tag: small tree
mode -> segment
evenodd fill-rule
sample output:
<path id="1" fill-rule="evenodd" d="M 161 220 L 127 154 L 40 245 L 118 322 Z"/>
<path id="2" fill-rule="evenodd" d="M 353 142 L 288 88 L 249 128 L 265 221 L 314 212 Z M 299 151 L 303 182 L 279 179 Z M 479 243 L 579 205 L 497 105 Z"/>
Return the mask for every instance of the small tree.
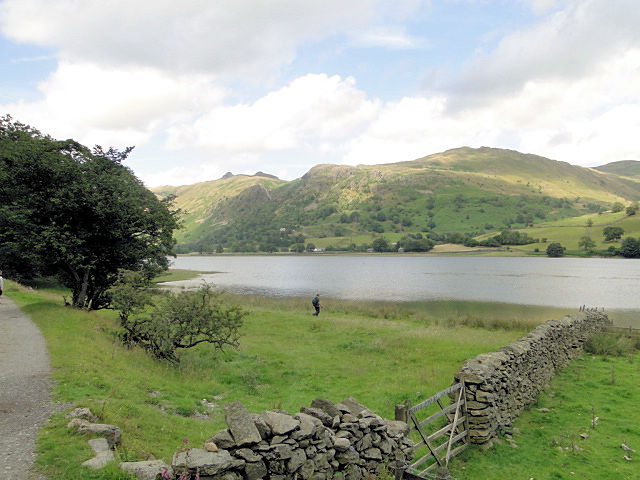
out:
<path id="1" fill-rule="evenodd" d="M 550 257 L 560 257 L 564 256 L 564 253 L 565 249 L 560 243 L 554 242 L 549 244 L 548 245 L 546 251 L 547 256 Z"/>
<path id="2" fill-rule="evenodd" d="M 239 347 L 239 329 L 242 325 L 246 312 L 236 305 L 226 306 L 220 299 L 220 293 L 213 290 L 212 286 L 206 283 L 197 290 L 153 295 L 149 292 L 148 285 L 143 275 L 132 272 L 126 272 L 111 291 L 113 307 L 119 311 L 121 325 L 124 330 L 120 336 L 125 343 L 139 345 L 157 358 L 168 360 L 175 363 L 180 362 L 176 350 L 191 348 L 201 343 L 211 343 L 216 350 L 223 350 L 225 346 Z"/>
<path id="3" fill-rule="evenodd" d="M 611 210 L 612 210 L 613 213 L 617 213 L 623 211 L 625 207 L 624 206 L 621 202 L 615 202 L 612 206 Z"/>
<path id="4" fill-rule="evenodd" d="M 638 212 L 639 206 L 637 202 L 634 202 L 626 208 L 626 213 L 628 216 L 632 216 L 636 214 Z"/>
<path id="5" fill-rule="evenodd" d="M 584 252 L 590 253 L 592 252 L 596 245 L 589 235 L 583 235 L 578 243 L 578 245 L 581 247 L 586 251 Z"/>

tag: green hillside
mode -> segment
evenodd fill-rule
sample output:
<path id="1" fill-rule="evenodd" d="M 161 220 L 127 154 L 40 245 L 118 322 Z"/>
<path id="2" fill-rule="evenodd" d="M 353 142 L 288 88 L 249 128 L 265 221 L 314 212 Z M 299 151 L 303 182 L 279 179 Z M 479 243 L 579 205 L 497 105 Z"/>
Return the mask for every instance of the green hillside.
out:
<path id="1" fill-rule="evenodd" d="M 310 242 L 319 247 L 364 248 L 377 236 L 383 235 L 389 242 L 395 242 L 410 234 L 438 242 L 463 243 L 461 239 L 497 233 L 505 228 L 523 228 L 608 210 L 615 201 L 627 205 L 640 199 L 640 184 L 632 177 L 586 168 L 514 151 L 489 148 L 474 149 L 465 147 L 406 162 L 378 165 L 345 166 L 341 165 L 317 165 L 299 179 L 288 182 L 263 174 L 254 176 L 228 175 L 218 180 L 180 187 L 163 187 L 154 189 L 158 195 L 175 194 L 177 205 L 187 212 L 184 218 L 185 227 L 178 235 L 178 251 L 271 251 L 301 248 Z"/>
<path id="2" fill-rule="evenodd" d="M 616 175 L 630 177 L 640 179 L 640 161 L 632 160 L 626 160 L 622 161 L 612 162 L 602 166 L 594 167 L 597 170 L 604 172 L 616 174 Z"/>
<path id="3" fill-rule="evenodd" d="M 259 172 L 253 176 L 243 175 L 233 175 L 229 173 L 217 180 L 177 187 L 169 186 L 156 187 L 152 189 L 158 196 L 164 197 L 168 195 L 174 195 L 176 199 L 176 204 L 183 212 L 183 228 L 177 232 L 176 237 L 179 243 L 190 242 L 194 232 L 199 232 L 199 225 L 207 221 L 219 206 L 241 194 L 252 187 L 259 186 L 267 190 L 287 183 L 276 177 Z"/>

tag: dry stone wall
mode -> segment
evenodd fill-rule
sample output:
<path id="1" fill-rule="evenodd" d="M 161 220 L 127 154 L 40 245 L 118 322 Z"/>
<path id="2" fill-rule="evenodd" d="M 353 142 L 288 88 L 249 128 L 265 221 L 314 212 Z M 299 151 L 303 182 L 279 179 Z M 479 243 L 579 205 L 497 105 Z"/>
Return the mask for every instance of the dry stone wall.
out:
<path id="1" fill-rule="evenodd" d="M 509 426 L 526 406 L 530 405 L 560 369 L 580 353 L 584 342 L 596 333 L 601 331 L 611 323 L 604 312 L 587 311 L 546 322 L 521 339 L 496 352 L 482 354 L 465 362 L 454 381 L 464 381 L 466 388 L 466 398 L 471 442 L 478 444 L 486 443 L 495 436 L 500 428 Z"/>
<path id="2" fill-rule="evenodd" d="M 335 473 L 342 472 L 348 480 L 360 480 L 370 471 L 378 471 L 384 466 L 394 467 L 397 461 L 403 462 L 413 456 L 413 443 L 408 437 L 409 427 L 405 422 L 385 420 L 350 397 L 336 404 L 324 399 L 315 399 L 310 407 L 303 407 L 300 412 L 293 415 L 281 410 L 274 410 L 256 414 L 249 413 L 239 401 L 225 406 L 225 418 L 228 428 L 218 432 L 206 442 L 204 448 L 194 448 L 180 452 L 174 455 L 171 467 L 174 475 L 190 476 L 194 479 L 197 472 L 200 479 L 233 480 L 256 480 L 261 479 L 282 480 L 296 478 L 302 480 L 325 480 L 333 478 Z"/>

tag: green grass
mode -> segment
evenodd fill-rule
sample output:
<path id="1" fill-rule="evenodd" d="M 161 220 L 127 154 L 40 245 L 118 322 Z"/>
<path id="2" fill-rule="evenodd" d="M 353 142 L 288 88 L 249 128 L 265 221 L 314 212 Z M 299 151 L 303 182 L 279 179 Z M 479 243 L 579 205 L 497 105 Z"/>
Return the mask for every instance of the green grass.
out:
<path id="1" fill-rule="evenodd" d="M 537 247 L 540 255 L 545 255 L 548 244 L 556 241 L 568 249 L 566 255 L 583 255 L 584 253 L 579 245 L 580 239 L 588 234 L 595 243 L 597 251 L 605 251 L 611 246 L 620 247 L 621 241 L 604 242 L 603 231 L 606 226 L 617 226 L 624 229 L 624 237 L 640 237 L 640 215 L 628 216 L 623 212 L 614 213 L 610 212 L 599 214 L 591 214 L 567 218 L 551 222 L 540 223 L 528 228 L 516 229 L 527 234 L 533 238 L 539 239 L 539 242 L 526 245 L 512 246 L 511 251 L 520 254 L 533 254 Z M 494 234 L 485 234 L 475 238 L 486 239 Z M 592 221 L 592 226 L 587 226 L 588 221 Z M 499 255 L 506 255 L 502 251 Z"/>
<path id="2" fill-rule="evenodd" d="M 638 479 L 637 453 L 628 454 L 634 461 L 627 461 L 622 457 L 628 453 L 619 447 L 624 443 L 640 451 L 640 411 L 636 408 L 640 400 L 640 364 L 637 357 L 602 357 L 585 354 L 571 364 L 553 380 L 550 388 L 540 396 L 534 406 L 522 414 L 514 425 L 520 432 L 513 435 L 516 448 L 504 439 L 485 453 L 479 449 L 468 449 L 451 464 L 451 474 L 461 480 L 492 479 L 582 479 L 586 480 L 617 479 Z M 600 417 L 596 427 L 591 428 L 592 416 Z M 549 412 L 539 412 L 540 408 L 549 408 Z M 585 434 L 589 437 L 583 440 L 580 434 Z"/>
<path id="3" fill-rule="evenodd" d="M 142 351 L 123 347 L 116 335 L 117 325 L 115 312 L 84 312 L 64 307 L 58 293 L 26 290 L 8 282 L 8 293 L 38 325 L 46 338 L 57 384 L 54 392 L 56 400 L 89 407 L 106 423 L 118 425 L 123 431 L 122 450 L 129 459 L 161 458 L 167 461 L 186 437 L 192 445 L 200 445 L 223 426 L 222 405 L 239 399 L 254 413 L 276 407 L 295 412 L 318 396 L 337 401 L 351 395 L 381 415 L 392 418 L 395 404 L 408 399 L 415 402 L 447 386 L 465 358 L 506 345 L 526 332 L 523 328 L 486 330 L 462 325 L 448 326 L 393 311 L 393 319 L 374 314 L 377 307 L 365 312 L 346 313 L 348 305 L 329 305 L 320 318 L 311 317 L 309 305 L 268 301 L 245 302 L 250 311 L 242 330 L 241 349 L 220 354 L 205 346 L 184 352 L 179 367 L 155 361 Z M 91 457 L 85 439 L 67 432 L 63 415 L 56 415 L 44 430 L 39 445 L 41 454 L 37 463 L 53 478 L 118 478 L 109 473 L 89 477 L 79 463 Z M 207 412 L 201 401 L 206 399 L 217 404 L 204 421 L 195 416 Z"/>
<path id="4" fill-rule="evenodd" d="M 474 302 L 426 302 L 407 304 L 324 300 L 326 307 L 319 318 L 312 317 L 308 299 L 273 299 L 258 297 L 230 297 L 250 311 L 243 328 L 240 350 L 217 353 L 206 345 L 184 352 L 179 366 L 156 361 L 138 349 L 127 349 L 118 341 L 116 312 L 85 312 L 63 307 L 59 291 L 25 289 L 7 281 L 7 293 L 37 323 L 46 338 L 56 381 L 55 400 L 91 408 L 104 422 L 118 425 L 123 431 L 122 445 L 118 451 L 121 459 L 138 460 L 154 457 L 168 461 L 186 437 L 192 446 L 199 446 L 224 425 L 222 405 L 240 399 L 253 413 L 277 407 L 293 412 L 320 396 L 336 402 L 351 395 L 384 417 L 392 418 L 395 404 L 409 400 L 414 404 L 450 385 L 453 375 L 465 360 L 486 351 L 493 351 L 521 337 L 538 323 L 566 312 L 554 309 Z M 40 455 L 36 464 L 52 478 L 79 479 L 107 479 L 126 478 L 114 468 L 89 473 L 79 464 L 92 456 L 84 437 L 65 430 L 67 420 L 61 415 L 55 415 L 43 430 L 38 445 Z M 217 405 L 209 411 L 202 403 L 202 398 Z M 475 476 L 466 478 L 508 478 Z"/>

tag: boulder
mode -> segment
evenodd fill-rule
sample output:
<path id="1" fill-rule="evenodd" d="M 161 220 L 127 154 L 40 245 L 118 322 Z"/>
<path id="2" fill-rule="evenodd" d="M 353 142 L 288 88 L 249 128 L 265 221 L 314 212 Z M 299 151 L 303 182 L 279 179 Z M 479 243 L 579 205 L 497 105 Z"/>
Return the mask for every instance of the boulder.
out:
<path id="1" fill-rule="evenodd" d="M 99 435 L 105 437 L 108 443 L 110 448 L 112 448 L 120 442 L 121 432 L 117 426 L 105 424 L 95 424 L 79 418 L 75 418 L 66 426 L 69 428 L 76 428 L 77 431 L 81 433 L 89 433 Z"/>
<path id="2" fill-rule="evenodd" d="M 339 437 L 334 439 L 334 448 L 338 451 L 343 452 L 347 450 L 348 450 L 351 445 L 348 439 L 349 438 Z"/>
<path id="3" fill-rule="evenodd" d="M 106 466 L 107 464 L 115 459 L 113 452 L 110 447 L 108 441 L 104 438 L 90 439 L 88 442 L 95 454 L 95 457 L 82 463 L 83 466 L 93 469 L 100 469 Z"/>
<path id="4" fill-rule="evenodd" d="M 261 460 L 257 462 L 246 463 L 245 468 L 244 467 L 245 477 L 246 480 L 256 480 L 267 477 L 268 472 L 267 468 L 264 462 Z"/>
<path id="5" fill-rule="evenodd" d="M 248 448 L 241 448 L 234 451 L 233 454 L 235 456 L 241 458 L 247 462 L 251 463 L 261 461 L 262 457 L 254 452 L 254 451 Z"/>
<path id="6" fill-rule="evenodd" d="M 126 472 L 134 475 L 140 480 L 152 480 L 163 479 L 163 473 L 165 472 L 171 479 L 173 476 L 173 469 L 160 460 L 150 460 L 152 461 L 124 462 L 120 463 L 120 469 Z"/>
<path id="7" fill-rule="evenodd" d="M 290 458 L 287 463 L 287 468 L 290 473 L 294 473 L 307 461 L 307 457 L 304 450 L 300 449 L 295 449 L 292 453 Z"/>
<path id="8" fill-rule="evenodd" d="M 251 413 L 251 417 L 255 424 L 263 440 L 268 439 L 272 434 L 270 427 L 266 423 L 261 415 Z"/>
<path id="9" fill-rule="evenodd" d="M 316 398 L 311 402 L 311 407 L 321 409 L 331 417 L 339 416 L 341 413 L 339 409 L 330 401 L 326 399 L 320 398 Z"/>
<path id="10" fill-rule="evenodd" d="M 241 446 L 253 444 L 260 442 L 262 438 L 250 414 L 241 402 L 236 401 L 229 404 L 224 407 L 225 415 L 225 419 L 236 446 Z"/>
<path id="11" fill-rule="evenodd" d="M 302 407 L 300 411 L 304 413 L 319 419 L 323 425 L 328 426 L 332 426 L 333 418 L 322 410 L 317 408 L 309 407 Z"/>
<path id="12" fill-rule="evenodd" d="M 216 475 L 227 471 L 233 469 L 239 468 L 245 465 L 245 461 L 233 458 L 227 450 L 220 450 L 217 452 L 208 452 L 203 449 L 194 448 L 183 452 L 176 453 L 173 458 L 172 465 L 174 471 L 177 471 L 186 469 L 190 471 L 197 471 L 202 475 Z"/>
<path id="13" fill-rule="evenodd" d="M 356 416 L 367 408 L 358 402 L 352 397 L 347 397 L 341 402 L 341 406 L 349 410 L 347 412 L 353 415 Z"/>
<path id="14" fill-rule="evenodd" d="M 261 416 L 270 428 L 274 435 L 284 435 L 296 429 L 300 426 L 300 420 L 297 419 L 289 415 L 272 411 L 266 411 Z"/>
<path id="15" fill-rule="evenodd" d="M 98 421 L 98 417 L 92 413 L 89 408 L 76 408 L 64 416 L 71 419 L 77 418 L 85 420 L 90 423 L 94 423 Z"/>
<path id="16" fill-rule="evenodd" d="M 312 437 L 316 433 L 318 429 L 322 427 L 322 422 L 317 418 L 304 413 L 298 413 L 294 416 L 299 422 L 299 429 L 291 434 L 291 438 L 297 440 L 301 440 Z"/>

